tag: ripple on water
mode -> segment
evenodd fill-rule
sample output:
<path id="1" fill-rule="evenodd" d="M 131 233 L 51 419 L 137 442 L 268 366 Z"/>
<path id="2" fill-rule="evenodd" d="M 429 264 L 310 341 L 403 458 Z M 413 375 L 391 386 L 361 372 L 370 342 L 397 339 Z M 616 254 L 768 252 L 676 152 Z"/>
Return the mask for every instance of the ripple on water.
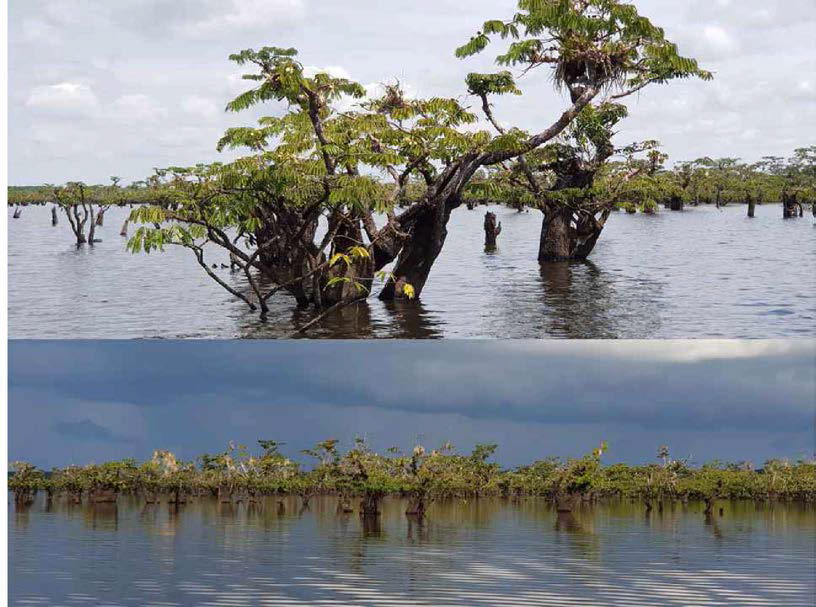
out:
<path id="1" fill-rule="evenodd" d="M 448 244 L 436 263 L 420 302 L 386 304 L 374 298 L 328 317 L 308 335 L 325 338 L 444 338 L 560 337 L 565 338 L 667 338 L 727 336 L 774 337 L 815 334 L 812 320 L 816 311 L 816 276 L 812 271 L 816 257 L 816 238 L 811 217 L 782 221 L 779 205 L 762 205 L 755 221 L 745 221 L 744 207 L 692 208 L 680 213 L 663 211 L 656 216 L 614 214 L 588 264 L 550 264 L 540 267 L 536 260 L 541 215 L 491 207 L 505 226 L 496 252 L 484 254 L 482 225 L 484 210 L 457 210 L 450 223 Z M 135 255 L 126 252 L 123 239 L 115 235 L 128 209 L 111 208 L 103 231 L 112 230 L 97 247 L 74 248 L 66 221 L 52 229 L 48 207 L 34 207 L 9 224 L 9 325 L 11 338 L 214 338 L 283 336 L 310 318 L 307 313 L 296 310 L 286 295 L 274 297 L 269 318 L 265 323 L 203 274 L 187 251 L 171 248 L 163 254 Z M 774 301 L 774 310 L 744 314 L 746 292 L 758 301 Z M 249 290 L 241 275 L 220 268 L 215 271 L 237 290 Z M 212 255 L 211 263 L 227 262 L 224 256 Z"/>
<path id="2" fill-rule="evenodd" d="M 357 516 L 336 516 L 332 498 L 314 498 L 311 509 L 301 514 L 278 515 L 273 500 L 251 509 L 241 506 L 225 509 L 214 500 L 198 499 L 176 512 L 162 505 L 145 508 L 133 498 L 121 498 L 118 507 L 101 511 L 91 506 L 71 506 L 59 503 L 46 512 L 41 497 L 29 511 L 9 514 L 10 600 L 11 605 L 270 605 L 697 605 L 812 605 L 816 593 L 813 576 L 816 511 L 811 507 L 723 502 L 725 515 L 706 522 L 700 504 L 670 506 L 661 514 L 645 515 L 642 506 L 617 501 L 566 515 L 556 513 L 542 500 L 528 499 L 515 504 L 496 499 L 434 503 L 424 524 L 411 523 L 403 515 L 405 503 L 387 499 L 379 523 L 364 527 Z M 287 497 L 286 513 L 297 513 L 296 501 Z"/>

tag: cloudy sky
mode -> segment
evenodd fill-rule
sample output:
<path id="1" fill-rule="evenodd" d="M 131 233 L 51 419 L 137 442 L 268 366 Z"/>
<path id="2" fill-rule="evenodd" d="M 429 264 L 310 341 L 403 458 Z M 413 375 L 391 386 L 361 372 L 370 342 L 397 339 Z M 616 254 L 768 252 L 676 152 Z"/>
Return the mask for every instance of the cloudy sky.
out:
<path id="1" fill-rule="evenodd" d="M 325 438 L 337 438 L 347 447 L 358 434 L 380 450 L 396 445 L 406 450 L 418 442 L 433 447 L 449 440 L 462 451 L 479 443 L 498 442 L 498 461 L 513 466 L 544 456 L 576 456 L 607 440 L 611 448 L 607 461 L 651 462 L 659 446 L 666 443 L 676 457 L 689 457 L 698 463 L 714 459 L 752 461 L 758 465 L 768 458 L 812 456 L 814 449 L 814 403 L 816 399 L 816 345 L 809 341 L 784 341 L 504 342 L 286 342 L 241 341 L 205 342 L 111 341 L 43 342 L 11 341 L 9 349 L 9 460 L 23 459 L 48 467 L 125 457 L 148 458 L 154 448 L 167 448 L 186 458 L 223 449 L 230 440 L 254 446 L 258 438 L 284 441 L 291 456 Z"/>
<path id="2" fill-rule="evenodd" d="M 239 49 L 269 45 L 298 47 L 304 65 L 336 71 L 370 86 L 398 78 L 413 95 L 461 96 L 466 72 L 490 70 L 490 53 L 462 62 L 453 57 L 453 49 L 467 39 L 485 19 L 509 17 L 515 4 L 512 0 L 392 0 L 385 2 L 370 0 L 116 0 L 10 0 L 9 7 L 9 172 L 11 184 L 59 183 L 73 178 L 102 183 L 115 174 L 129 181 L 150 175 L 152 167 L 216 161 L 215 143 L 224 128 L 253 120 L 254 114 L 224 116 L 223 105 L 245 87 L 226 56 Z M 650 89 L 629 102 L 632 114 L 618 136 L 619 144 L 642 139 L 659 139 L 674 160 L 703 156 L 737 156 L 753 161 L 767 154 L 785 155 L 796 147 L 811 144 L 816 127 L 816 14 L 811 0 L 637 0 L 640 11 L 665 28 L 684 54 L 694 56 L 717 75 L 714 83 L 686 82 Z M 565 101 L 551 89 L 544 70 L 524 77 L 525 96 L 498 104 L 499 118 L 530 130 L 550 123 Z"/>

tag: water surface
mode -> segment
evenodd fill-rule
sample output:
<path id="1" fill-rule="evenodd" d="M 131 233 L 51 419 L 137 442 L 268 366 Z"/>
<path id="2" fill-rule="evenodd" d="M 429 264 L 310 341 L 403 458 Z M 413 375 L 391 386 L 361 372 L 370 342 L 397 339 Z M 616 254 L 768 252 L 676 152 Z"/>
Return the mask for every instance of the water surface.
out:
<path id="1" fill-rule="evenodd" d="M 489 207 L 504 225 L 496 252 L 484 252 L 482 222 L 486 208 L 456 210 L 452 217 L 446 247 L 435 265 L 420 302 L 384 303 L 373 297 L 326 319 L 307 336 L 327 338 L 387 337 L 392 338 L 452 337 L 457 338 L 736 338 L 809 337 L 816 334 L 816 230 L 812 216 L 782 221 L 780 205 L 759 205 L 756 219 L 747 219 L 743 204 L 718 210 L 712 207 L 687 208 L 683 213 L 663 211 L 654 216 L 613 214 L 589 263 L 539 265 L 536 259 L 541 216 L 535 211 L 521 213 L 502 207 Z M 29 207 L 18 220 L 9 219 L 9 330 L 11 338 L 188 338 L 276 337 L 286 335 L 309 319 L 309 314 L 296 310 L 290 297 L 276 294 L 266 323 L 205 275 L 189 251 L 171 247 L 165 253 L 130 255 L 118 231 L 129 210 L 115 207 L 108 212 L 96 246 L 76 249 L 65 218 L 52 229 L 49 207 Z M 218 264 L 218 274 L 238 290 L 249 291 L 244 276 L 220 267 L 227 257 L 213 254 L 207 261 Z"/>
<path id="2" fill-rule="evenodd" d="M 527 499 L 516 503 L 494 498 L 432 504 L 425 524 L 410 522 L 403 514 L 406 503 L 387 499 L 379 523 L 365 524 L 355 515 L 336 516 L 333 498 L 315 498 L 309 510 L 300 511 L 298 498 L 285 498 L 286 513 L 279 514 L 273 497 L 259 506 L 225 505 L 204 497 L 176 510 L 168 505 L 144 506 L 134 498 L 120 498 L 119 505 L 73 506 L 57 503 L 47 510 L 42 495 L 29 510 L 9 513 L 10 605 L 419 605 L 761 605 L 812 606 L 816 593 L 814 586 L 816 510 L 796 505 L 759 506 L 736 502 L 720 502 L 715 517 L 706 521 L 700 504 L 678 505 L 647 515 L 641 505 L 623 502 L 585 507 L 572 515 L 559 515 L 543 500 Z"/>

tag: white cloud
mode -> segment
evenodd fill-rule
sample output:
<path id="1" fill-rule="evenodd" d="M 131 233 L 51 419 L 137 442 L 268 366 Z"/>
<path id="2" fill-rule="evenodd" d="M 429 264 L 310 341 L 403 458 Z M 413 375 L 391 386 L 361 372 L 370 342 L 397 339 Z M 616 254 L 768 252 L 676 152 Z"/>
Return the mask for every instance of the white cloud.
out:
<path id="1" fill-rule="evenodd" d="M 117 174 L 138 179 L 182 148 L 159 149 L 162 133 L 189 143 L 183 154 L 192 161 L 212 158 L 215 141 L 225 127 L 254 123 L 258 116 L 280 113 L 282 104 L 267 104 L 239 114 L 223 113 L 226 102 L 255 84 L 239 78 L 246 70 L 227 61 L 227 55 L 239 49 L 269 44 L 298 47 L 303 64 L 363 83 L 369 97 L 382 93 L 382 83 L 403 82 L 408 96 L 457 96 L 473 107 L 473 100 L 464 98 L 463 76 L 469 71 L 490 71 L 495 49 L 463 62 L 452 57 L 453 46 L 470 36 L 484 18 L 497 16 L 493 0 L 473 0 L 465 16 L 456 0 L 417 0 L 414 10 L 395 24 L 390 4 L 367 2 L 338 3 L 300 0 L 29 0 L 9 3 L 10 169 L 13 184 L 70 179 L 105 180 L 112 170 L 100 160 L 104 153 L 114 154 Z M 702 66 L 715 72 L 715 82 L 681 81 L 649 88 L 627 100 L 631 116 L 622 123 L 617 143 L 658 138 L 673 161 L 707 155 L 740 157 L 750 162 L 768 154 L 788 154 L 816 129 L 815 47 L 812 35 L 816 22 L 813 0 L 686 0 L 643 0 L 638 7 L 679 44 L 681 53 L 698 58 Z M 549 123 L 564 108 L 564 97 L 553 92 L 545 69 L 526 75 L 523 96 L 496 100 L 496 117 L 530 131 Z M 50 147 L 55 155 L 25 154 L 35 124 L 66 139 Z M 83 141 L 106 141 L 82 156 L 65 157 L 60 150 L 69 148 L 78 132 Z M 135 125 L 126 138 L 110 140 L 111 127 Z M 199 136 L 177 130 L 195 126 L 201 130 Z"/>
<path id="2" fill-rule="evenodd" d="M 200 96 L 192 95 L 183 98 L 180 105 L 182 110 L 187 114 L 196 118 L 207 119 L 211 119 L 217 116 L 222 110 L 213 100 Z"/>
<path id="3" fill-rule="evenodd" d="M 305 7 L 304 0 L 232 0 L 228 1 L 218 0 L 207 0 L 203 8 L 199 7 L 200 12 L 208 16 L 202 19 L 184 22 L 177 25 L 177 29 L 180 33 L 193 37 L 205 37 L 227 30 L 254 30 L 284 23 L 292 23 L 302 18 L 305 14 Z"/>
<path id="4" fill-rule="evenodd" d="M 306 77 L 312 77 L 319 73 L 325 73 L 334 78 L 351 79 L 349 72 L 344 68 L 340 66 L 328 66 L 322 67 L 308 66 L 304 66 L 303 72 Z"/>
<path id="5" fill-rule="evenodd" d="M 29 19 L 24 21 L 21 27 L 21 35 L 24 41 L 39 45 L 47 45 L 56 46 L 60 44 L 62 40 L 61 32 L 58 28 L 47 22 L 37 19 Z"/>
<path id="6" fill-rule="evenodd" d="M 808 80 L 804 80 L 798 82 L 793 88 L 789 95 L 789 96 L 794 99 L 816 101 L 816 82 Z"/>
<path id="7" fill-rule="evenodd" d="M 146 122 L 154 122 L 162 119 L 166 117 L 168 113 L 166 109 L 159 104 L 156 100 L 149 96 L 144 94 L 131 94 L 121 96 L 112 103 L 106 116 L 110 119 L 124 124 L 128 123 L 130 124 Z"/>
<path id="8" fill-rule="evenodd" d="M 84 114 L 94 110 L 98 105 L 98 100 L 96 95 L 89 85 L 81 83 L 69 82 L 62 82 L 57 84 L 40 86 L 34 88 L 24 104 L 29 107 L 53 112 L 74 114 L 79 113 Z"/>
<path id="9" fill-rule="evenodd" d="M 727 30 L 720 26 L 714 25 L 708 25 L 703 28 L 703 37 L 708 47 L 712 50 L 719 53 L 725 53 L 734 51 L 738 46 L 736 41 L 733 37 Z"/>

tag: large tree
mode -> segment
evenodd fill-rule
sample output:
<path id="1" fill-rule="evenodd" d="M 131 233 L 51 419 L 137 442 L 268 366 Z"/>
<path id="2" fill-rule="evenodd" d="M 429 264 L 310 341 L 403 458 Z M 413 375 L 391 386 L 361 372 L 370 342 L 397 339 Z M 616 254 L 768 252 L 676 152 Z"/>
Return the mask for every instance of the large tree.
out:
<path id="1" fill-rule="evenodd" d="M 699 77 L 708 81 L 712 74 L 700 68 L 695 60 L 679 55 L 676 46 L 665 38 L 663 30 L 638 13 L 634 6 L 617 0 L 519 0 L 517 13 L 508 21 L 492 20 L 484 23 L 481 30 L 456 52 L 461 58 L 483 51 L 494 36 L 511 41 L 506 52 L 496 57 L 499 65 L 521 67 L 524 73 L 542 67 L 549 68 L 556 87 L 568 91 L 572 106 L 552 128 L 524 140 L 520 155 L 506 152 L 502 158 L 488 155 L 481 163 L 486 164 L 516 157 L 537 206 L 543 213 L 539 252 L 539 261 L 560 261 L 586 258 L 597 240 L 611 209 L 609 200 L 599 200 L 593 187 L 596 173 L 617 152 L 611 140 L 616 126 L 628 113 L 621 100 L 654 84 L 662 84 L 678 78 Z M 517 92 L 508 72 L 492 76 L 473 74 L 468 77 L 471 93 L 478 95 L 491 123 L 497 124 L 490 110 L 488 95 Z M 523 155 L 553 139 L 561 134 L 559 145 L 551 145 L 549 158 L 531 168 Z M 642 149 L 654 147 L 651 143 L 644 143 Z"/>
<path id="2" fill-rule="evenodd" d="M 201 266 L 223 286 L 264 313 L 269 296 L 283 288 L 290 292 L 300 305 L 328 309 L 368 296 L 380 271 L 396 259 L 380 295 L 383 300 L 419 296 L 445 243 L 450 215 L 460 205 L 472 179 L 480 168 L 516 162 L 562 135 L 576 121 L 606 123 L 607 131 L 626 112 L 614 101 L 652 84 L 689 76 L 710 77 L 693 60 L 681 57 L 662 32 L 632 6 L 618 0 L 522 0 L 510 21 L 490 21 L 456 54 L 463 58 L 484 50 L 493 34 L 513 41 L 498 63 L 532 69 L 546 65 L 552 67 L 556 85 L 569 91 L 570 104 L 537 132 L 528 133 L 517 128 L 501 129 L 497 135 L 465 128 L 477 118 L 454 99 L 407 99 L 398 86 L 388 86 L 381 97 L 368 101 L 360 84 L 324 73 L 309 76 L 296 58 L 296 50 L 271 47 L 243 51 L 230 58 L 255 69 L 244 77 L 256 86 L 229 103 L 228 110 L 239 111 L 261 103 L 276 102 L 287 106 L 282 116 L 263 118 L 257 127 L 230 129 L 219 146 L 249 149 L 251 154 L 232 163 L 162 171 L 169 192 L 162 204 L 136 211 L 133 218 L 144 223 L 131 241 L 132 250 L 151 250 L 171 243 L 192 249 Z M 203 255 L 211 244 L 229 252 L 232 263 L 245 272 L 252 293 L 238 292 L 215 274 Z M 489 110 L 488 96 L 519 91 L 510 73 L 469 75 L 469 89 Z M 564 204 L 542 201 L 548 231 L 569 231 L 572 218 Z M 608 142 L 596 137 L 592 144 L 604 159 L 615 151 Z M 252 274 L 259 273 L 276 286 L 266 290 Z M 422 184 L 417 197 L 409 198 L 406 192 L 418 182 Z M 564 166 L 578 166 L 567 158 Z"/>
<path id="3" fill-rule="evenodd" d="M 413 226 L 416 204 L 396 214 L 412 175 L 430 179 L 438 165 L 490 139 L 486 133 L 461 132 L 460 127 L 477 119 L 455 100 L 436 98 L 425 100 L 406 99 L 398 86 L 387 86 L 382 97 L 364 101 L 365 90 L 360 84 L 324 73 L 307 76 L 295 50 L 266 47 L 259 50 L 246 50 L 231 57 L 234 61 L 257 68 L 244 78 L 261 83 L 233 100 L 227 108 L 236 112 L 267 101 L 283 102 L 287 107 L 282 116 L 261 118 L 259 126 L 229 129 L 218 146 L 247 149 L 252 153 L 232 163 L 187 168 L 175 167 L 159 172 L 166 181 L 167 198 L 162 205 L 137 210 L 132 218 L 145 224 L 131 239 L 132 250 L 150 250 L 174 243 L 192 249 L 201 266 L 221 285 L 263 312 L 269 297 L 282 288 L 293 294 L 299 305 L 325 309 L 367 297 L 378 272 L 395 258 L 407 237 L 406 226 Z M 239 294 L 213 272 L 204 257 L 208 244 L 228 250 L 232 263 L 245 272 L 253 293 Z M 277 286 L 265 292 L 252 274 L 258 272 Z M 411 296 L 411 285 L 403 282 L 400 289 Z"/>

